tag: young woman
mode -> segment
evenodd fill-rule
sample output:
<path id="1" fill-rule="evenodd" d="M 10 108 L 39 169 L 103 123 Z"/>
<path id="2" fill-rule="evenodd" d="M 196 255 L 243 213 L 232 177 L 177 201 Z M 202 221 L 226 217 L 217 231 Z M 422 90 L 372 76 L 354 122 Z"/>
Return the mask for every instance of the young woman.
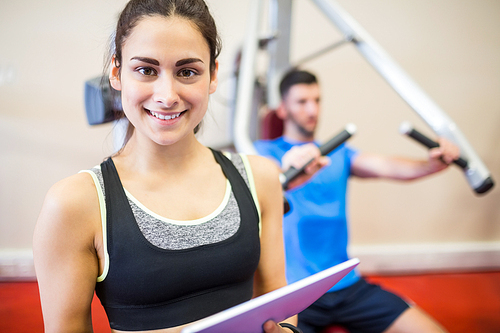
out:
<path id="1" fill-rule="evenodd" d="M 120 92 L 124 114 L 130 122 L 127 141 L 120 151 L 97 166 L 56 183 L 47 194 L 34 234 L 34 256 L 46 332 L 92 332 L 91 303 L 95 290 L 106 311 L 113 332 L 128 331 L 179 332 L 185 325 L 285 285 L 284 264 L 281 223 L 282 217 L 282 198 L 277 167 L 262 157 L 220 153 L 207 148 L 197 141 L 195 133 L 207 110 L 209 97 L 217 88 L 217 57 L 220 47 L 215 24 L 203 0 L 132 0 L 127 4 L 118 21 L 109 78 L 112 87 Z M 294 331 L 270 321 L 264 324 L 264 331 L 270 333 Z"/>

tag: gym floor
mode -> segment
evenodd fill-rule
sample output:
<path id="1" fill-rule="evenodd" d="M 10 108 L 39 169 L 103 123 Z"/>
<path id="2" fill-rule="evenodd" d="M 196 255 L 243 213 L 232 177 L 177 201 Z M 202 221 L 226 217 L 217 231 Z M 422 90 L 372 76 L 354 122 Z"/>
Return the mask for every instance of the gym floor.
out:
<path id="1" fill-rule="evenodd" d="M 385 288 L 413 301 L 437 320 L 451 333 L 500 333 L 500 271 L 490 272 L 462 273 L 391 276 L 372 276 L 366 277 L 372 282 L 377 283 Z M 43 332 L 43 322 L 37 284 L 36 282 L 0 282 L 0 332 L 19 333 L 30 333 Z M 98 333 L 110 331 L 106 316 L 98 299 L 94 298 L 92 306 L 94 331 Z"/>

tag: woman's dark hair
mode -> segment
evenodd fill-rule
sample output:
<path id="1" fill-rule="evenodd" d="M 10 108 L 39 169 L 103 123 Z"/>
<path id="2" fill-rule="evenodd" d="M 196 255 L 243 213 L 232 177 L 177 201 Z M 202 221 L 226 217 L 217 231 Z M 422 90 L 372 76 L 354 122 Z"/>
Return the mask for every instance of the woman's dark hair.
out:
<path id="1" fill-rule="evenodd" d="M 284 75 L 281 81 L 279 86 L 281 98 L 285 98 L 291 87 L 298 84 L 314 84 L 319 83 L 315 75 L 307 71 L 295 69 L 292 69 Z"/>
<path id="2" fill-rule="evenodd" d="M 221 42 L 217 30 L 215 22 L 204 0 L 130 0 L 121 13 L 117 23 L 116 30 L 110 47 L 107 65 L 108 67 L 114 55 L 115 66 L 120 67 L 122 62 L 122 48 L 124 44 L 134 28 L 142 18 L 149 16 L 154 16 L 171 17 L 175 16 L 184 18 L 191 21 L 207 42 L 210 54 L 210 72 L 213 73 L 216 68 L 216 61 L 221 49 Z M 134 130 L 133 126 L 129 123 L 124 145 L 128 142 Z M 125 117 L 123 112 L 117 112 L 117 118 Z M 201 123 L 194 130 L 196 134 L 200 127 Z M 104 71 L 107 72 L 107 67 Z M 106 83 L 109 84 L 109 79 Z"/>
<path id="3" fill-rule="evenodd" d="M 192 22 L 197 28 L 207 42 L 210 52 L 210 70 L 212 73 L 215 69 L 215 61 L 220 52 L 221 45 L 214 19 L 212 17 L 206 4 L 203 0 L 130 0 L 122 12 L 119 18 L 116 29 L 114 47 L 115 60 L 118 65 L 121 64 L 122 56 L 122 47 L 133 29 L 137 25 L 138 21 L 146 16 L 152 16 L 157 15 L 165 17 L 169 17 L 176 16 L 184 18 Z"/>

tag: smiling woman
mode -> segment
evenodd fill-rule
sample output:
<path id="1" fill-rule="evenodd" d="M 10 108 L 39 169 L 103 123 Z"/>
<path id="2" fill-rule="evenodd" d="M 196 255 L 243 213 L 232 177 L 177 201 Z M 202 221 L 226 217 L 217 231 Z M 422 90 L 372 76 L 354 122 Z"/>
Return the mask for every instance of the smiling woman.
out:
<path id="1" fill-rule="evenodd" d="M 105 309 L 112 331 L 146 331 L 179 332 L 185 325 L 285 285 L 281 221 L 282 217 L 282 197 L 277 168 L 264 158 L 219 152 L 202 145 L 195 136 L 196 129 L 206 113 L 209 97 L 217 88 L 217 57 L 220 47 L 214 22 L 203 0 L 133 0 L 127 4 L 118 21 L 114 50 L 109 69 L 110 85 L 121 94 L 123 114 L 130 122 L 129 137 L 122 149 L 99 165 L 56 183 L 48 192 L 37 223 L 34 238 L 34 256 L 46 332 L 92 332 L 91 303 L 95 291 Z M 270 321 L 264 327 L 267 333 L 291 331 Z"/>
<path id="2" fill-rule="evenodd" d="M 208 96 L 217 88 L 217 65 L 210 71 L 211 56 L 207 42 L 189 20 L 181 17 L 165 17 L 157 15 L 139 21 L 130 35 L 123 43 L 121 60 L 115 57 L 111 70 L 110 82 L 114 89 L 122 92 L 122 105 L 127 118 L 137 131 L 137 135 L 149 135 L 153 142 L 160 144 L 169 144 L 187 136 L 193 138 L 190 134 L 202 120 L 208 106 Z"/>

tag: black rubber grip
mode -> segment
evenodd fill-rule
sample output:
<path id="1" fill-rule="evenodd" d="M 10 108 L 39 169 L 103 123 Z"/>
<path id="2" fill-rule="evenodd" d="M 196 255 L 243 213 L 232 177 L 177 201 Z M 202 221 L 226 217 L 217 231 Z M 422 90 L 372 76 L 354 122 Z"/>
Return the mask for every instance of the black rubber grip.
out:
<path id="1" fill-rule="evenodd" d="M 430 149 L 433 148 L 439 147 L 439 144 L 418 131 L 412 128 L 413 129 L 408 130 L 407 135 Z M 452 162 L 459 166 L 463 169 L 466 169 L 468 166 L 468 162 L 464 158 L 460 157 Z"/>
<path id="2" fill-rule="evenodd" d="M 321 155 L 325 155 L 329 153 L 339 146 L 347 140 L 353 135 L 349 130 L 344 130 L 338 134 L 326 143 L 319 147 Z M 284 177 L 284 181 L 282 183 L 283 189 L 287 189 L 289 183 L 298 176 L 303 173 L 306 166 L 311 163 L 315 159 L 311 159 L 309 162 L 299 169 L 293 168 L 295 167 L 290 167 L 287 171 L 283 173 Z"/>

